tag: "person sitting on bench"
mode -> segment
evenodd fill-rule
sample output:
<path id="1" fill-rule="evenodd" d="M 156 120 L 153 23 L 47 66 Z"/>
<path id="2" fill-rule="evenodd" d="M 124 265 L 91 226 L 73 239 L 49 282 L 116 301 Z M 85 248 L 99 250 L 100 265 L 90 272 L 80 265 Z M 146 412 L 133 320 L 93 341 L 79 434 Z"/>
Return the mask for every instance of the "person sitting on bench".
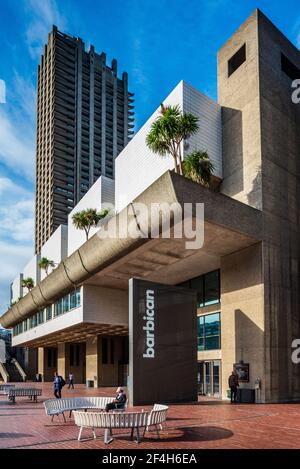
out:
<path id="1" fill-rule="evenodd" d="M 127 399 L 124 390 L 120 387 L 118 387 L 116 392 L 117 394 L 115 400 L 112 402 L 107 404 L 105 409 L 107 413 L 109 410 L 124 409 L 126 402 Z"/>

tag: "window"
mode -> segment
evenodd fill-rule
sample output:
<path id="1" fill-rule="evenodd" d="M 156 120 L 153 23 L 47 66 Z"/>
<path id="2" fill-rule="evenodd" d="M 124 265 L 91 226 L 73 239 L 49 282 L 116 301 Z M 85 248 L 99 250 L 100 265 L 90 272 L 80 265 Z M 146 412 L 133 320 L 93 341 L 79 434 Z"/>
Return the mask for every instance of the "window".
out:
<path id="1" fill-rule="evenodd" d="M 246 60 L 246 44 L 244 44 L 231 58 L 228 62 L 228 77 L 230 77 Z"/>
<path id="2" fill-rule="evenodd" d="M 57 349 L 53 348 L 47 348 L 47 366 L 50 367 L 57 367 Z"/>
<path id="3" fill-rule="evenodd" d="M 209 315 L 199 316 L 198 319 L 198 351 L 212 350 L 216 350 L 221 348 L 221 337 L 220 332 L 221 334 L 220 321 L 220 313 L 214 313 Z"/>
<path id="4" fill-rule="evenodd" d="M 291 80 L 300 79 L 300 69 L 288 59 L 285 55 L 281 53 L 281 68 L 282 70 Z"/>
<path id="5" fill-rule="evenodd" d="M 220 270 L 216 270 L 195 278 L 181 284 L 182 287 L 195 289 L 197 292 L 197 308 L 220 303 Z"/>
<path id="6" fill-rule="evenodd" d="M 60 300 L 55 303 L 54 308 L 54 316 L 58 316 L 62 314 L 63 310 L 62 307 L 63 309 L 63 303 L 61 298 Z"/>
<path id="7" fill-rule="evenodd" d="M 52 318 L 52 306 L 48 306 L 46 309 L 46 321 L 51 320 Z"/>

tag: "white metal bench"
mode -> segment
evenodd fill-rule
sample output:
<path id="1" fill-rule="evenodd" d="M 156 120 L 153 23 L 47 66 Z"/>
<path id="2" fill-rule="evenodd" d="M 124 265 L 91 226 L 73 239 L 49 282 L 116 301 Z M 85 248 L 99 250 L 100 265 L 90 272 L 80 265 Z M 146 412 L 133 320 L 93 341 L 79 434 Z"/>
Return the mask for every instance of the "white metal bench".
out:
<path id="1" fill-rule="evenodd" d="M 0 394 L 8 395 L 6 394 L 8 394 L 10 389 L 15 388 L 15 384 L 1 384 L 0 387 Z"/>
<path id="2" fill-rule="evenodd" d="M 143 437 L 144 437 L 146 431 L 148 431 L 150 427 L 154 426 L 156 430 L 158 438 L 160 438 L 159 430 L 162 430 L 162 423 L 166 422 L 167 416 L 168 406 L 161 404 L 154 404 L 153 408 L 150 412 L 148 418 L 147 425 L 144 430 Z"/>
<path id="3" fill-rule="evenodd" d="M 131 438 L 133 438 L 134 431 L 136 431 L 136 442 L 140 443 L 140 434 L 139 429 L 147 427 L 149 412 L 127 412 L 129 413 L 121 412 L 90 412 L 74 411 L 75 424 L 80 427 L 78 438 L 78 441 L 80 441 L 83 428 L 91 428 L 93 433 L 94 438 L 96 439 L 95 428 L 104 428 L 104 443 L 107 444 L 113 441 L 112 434 L 112 429 L 131 429 Z M 108 433 L 110 433 L 110 437 L 108 440 Z"/>
<path id="4" fill-rule="evenodd" d="M 13 389 L 9 389 L 8 397 L 11 402 L 15 404 L 15 398 L 18 397 L 28 397 L 36 402 L 37 402 L 37 397 L 42 395 L 42 389 L 34 388 L 11 388 Z"/>
<path id="5" fill-rule="evenodd" d="M 113 397 L 73 397 L 75 398 L 70 398 L 52 399 L 45 401 L 44 404 L 46 415 L 51 416 L 51 421 L 53 421 L 54 416 L 57 415 L 62 414 L 65 422 L 64 412 L 68 411 L 70 412 L 69 416 L 71 417 L 72 411 L 80 409 L 85 409 L 83 410 L 92 409 L 99 409 L 104 410 L 107 404 L 113 402 L 115 398 Z"/>

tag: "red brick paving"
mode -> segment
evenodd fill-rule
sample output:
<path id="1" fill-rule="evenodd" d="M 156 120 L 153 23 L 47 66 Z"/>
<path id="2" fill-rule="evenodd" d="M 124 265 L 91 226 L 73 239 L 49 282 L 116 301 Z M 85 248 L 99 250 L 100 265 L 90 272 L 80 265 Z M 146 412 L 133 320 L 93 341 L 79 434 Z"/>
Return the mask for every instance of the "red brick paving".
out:
<path id="1" fill-rule="evenodd" d="M 128 432 L 114 430 L 117 436 L 109 446 L 109 449 L 182 449 L 206 448 L 213 449 L 247 449 L 300 448 L 300 404 L 233 404 L 205 398 L 201 398 L 198 404 L 171 405 L 168 414 L 168 419 L 161 434 L 161 439 L 157 441 L 155 432 L 147 433 L 145 439 L 138 446 L 134 441 L 130 441 Z M 0 396 L 0 448 L 73 449 L 104 448 L 102 429 L 95 430 L 98 438 L 94 440 L 89 430 L 83 430 L 82 437 L 87 439 L 81 442 L 77 441 L 78 429 L 73 420 L 68 418 L 66 412 L 67 423 L 63 422 L 62 416 L 53 418 L 55 422 L 51 423 L 51 418 L 46 416 L 42 402 L 47 399 L 52 397 L 52 385 L 48 383 L 26 383 L 21 386 L 43 387 L 43 394 L 36 405 L 25 397 L 16 398 L 16 404 L 10 404 L 6 396 Z M 63 397 L 76 396 L 114 395 L 114 389 L 110 388 L 92 389 L 86 389 L 84 385 L 77 385 L 75 390 L 63 389 Z"/>

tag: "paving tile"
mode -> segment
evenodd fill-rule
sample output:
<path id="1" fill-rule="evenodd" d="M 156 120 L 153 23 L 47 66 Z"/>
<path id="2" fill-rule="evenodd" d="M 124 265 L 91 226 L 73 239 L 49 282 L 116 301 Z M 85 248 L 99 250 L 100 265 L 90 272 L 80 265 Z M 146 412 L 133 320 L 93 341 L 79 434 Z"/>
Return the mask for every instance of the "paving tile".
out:
<path id="1" fill-rule="evenodd" d="M 192 449 L 196 448 L 215 449 L 245 449 L 300 448 L 300 406 L 294 403 L 290 404 L 241 404 L 233 405 L 213 399 L 200 397 L 198 403 L 193 403 L 181 405 L 171 405 L 168 414 L 168 419 L 161 433 L 161 439 L 157 440 L 155 432 L 148 432 L 145 439 L 138 445 L 129 439 L 129 431 L 114 430 L 116 436 L 109 449 Z M 0 395 L 0 448 L 57 449 L 100 449 L 107 448 L 103 442 L 103 432 L 100 428 L 96 430 L 97 440 L 93 440 L 90 430 L 84 430 L 82 443 L 77 441 L 78 429 L 71 417 L 65 424 L 62 418 L 55 418 L 53 424 L 50 418 L 45 415 L 43 401 L 53 397 L 52 387 L 51 383 L 25 383 L 21 386 L 43 387 L 43 394 L 36 405 L 26 398 L 17 398 L 16 404 L 10 404 L 6 396 Z M 77 385 L 74 390 L 63 389 L 63 397 L 75 396 L 107 396 L 114 395 L 115 388 L 88 389 L 83 385 Z M 151 407 L 144 406 L 145 410 Z"/>

